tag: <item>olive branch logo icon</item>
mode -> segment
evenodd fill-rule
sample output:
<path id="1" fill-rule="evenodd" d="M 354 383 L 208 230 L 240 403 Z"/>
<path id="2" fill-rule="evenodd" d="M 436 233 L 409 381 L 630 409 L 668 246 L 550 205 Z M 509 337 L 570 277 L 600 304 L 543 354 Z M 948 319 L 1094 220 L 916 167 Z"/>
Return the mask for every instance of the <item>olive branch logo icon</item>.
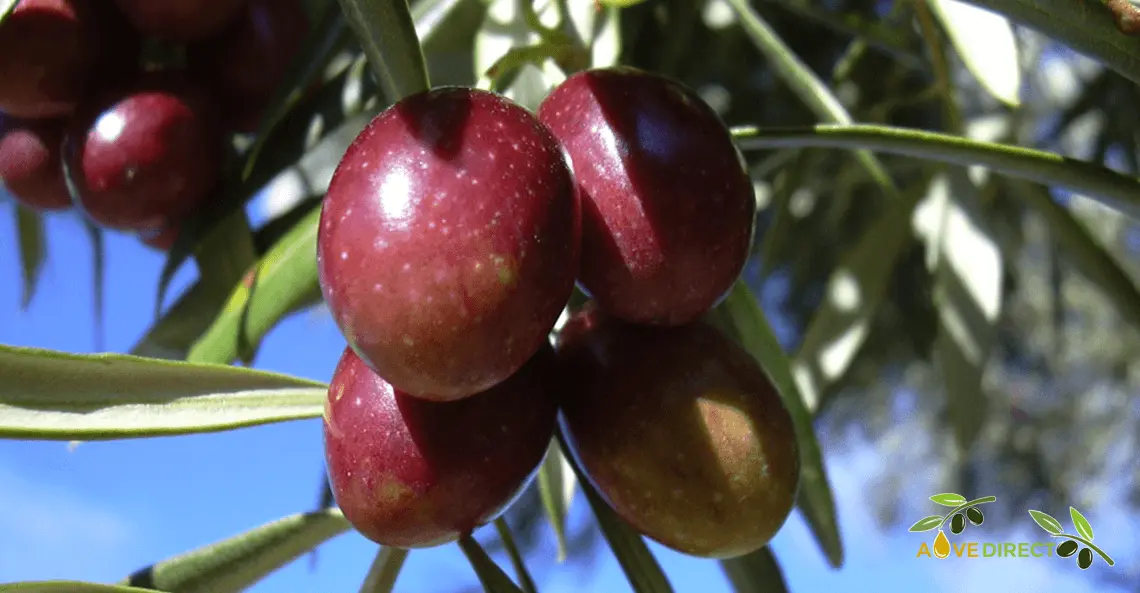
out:
<path id="1" fill-rule="evenodd" d="M 961 533 L 965 530 L 967 521 L 976 526 L 982 525 L 984 521 L 984 515 L 978 506 L 982 504 L 994 502 L 998 499 L 992 495 L 968 501 L 964 496 L 954 493 L 942 493 L 931 496 L 930 500 L 940 505 L 953 508 L 945 515 L 934 515 L 923 518 L 909 528 L 909 532 L 925 532 L 937 529 L 938 533 L 933 544 L 933 553 L 935 557 L 942 559 L 947 558 L 951 550 L 950 542 L 943 530 L 943 526 L 949 521 L 951 532 L 956 535 Z"/>
<path id="2" fill-rule="evenodd" d="M 1088 520 L 1074 507 L 1070 506 L 1070 517 L 1078 535 L 1066 534 L 1060 522 L 1049 514 L 1035 510 L 1027 511 L 1035 522 L 1053 537 L 1067 540 L 1057 545 L 1056 550 L 1057 555 L 1066 558 L 1076 554 L 1080 544 L 1084 545 L 1077 556 L 1077 566 L 1083 570 L 1088 569 L 1094 561 L 1093 551 L 1100 555 L 1109 566 L 1114 566 L 1114 561 L 1101 549 L 1092 543 L 1093 537 L 1093 529 Z"/>

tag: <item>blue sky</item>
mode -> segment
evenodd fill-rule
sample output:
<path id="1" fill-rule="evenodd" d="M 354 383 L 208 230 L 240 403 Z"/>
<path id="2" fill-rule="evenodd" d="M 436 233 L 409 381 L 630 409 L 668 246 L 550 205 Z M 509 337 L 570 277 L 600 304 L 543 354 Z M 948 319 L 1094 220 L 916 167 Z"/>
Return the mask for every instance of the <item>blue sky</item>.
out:
<path id="1" fill-rule="evenodd" d="M 64 443 L 0 441 L 0 582 L 61 578 L 114 582 L 141 566 L 313 506 L 322 457 L 319 421 L 306 421 L 209 435 L 81 444 L 72 452 Z M 800 517 L 795 514 L 773 542 L 792 592 L 881 590 L 948 592 L 1028 591 L 1122 592 L 1092 578 L 1096 573 L 1113 569 L 1135 571 L 1140 542 L 1109 503 L 1085 513 L 1097 530 L 1097 541 L 1118 559 L 1117 568 L 1111 569 L 1099 561 L 1087 572 L 1078 571 L 1071 559 L 967 560 L 915 559 L 918 544 L 933 537 L 905 532 L 911 522 L 934 511 L 929 503 L 904 506 L 905 524 L 883 533 L 860 498 L 878 472 L 893 462 L 862 442 L 826 451 L 847 549 L 847 565 L 837 572 L 828 568 Z M 20 280 L 11 205 L 0 202 L 0 331 L 0 343 L 86 352 L 94 348 L 90 246 L 79 222 L 68 213 L 48 217 L 49 257 L 38 295 L 29 311 L 19 312 Z M 163 257 L 124 235 L 107 234 L 106 350 L 127 351 L 147 327 Z M 327 315 L 315 311 L 285 321 L 269 336 L 259 354 L 258 367 L 327 381 L 345 343 Z M 356 591 L 377 547 L 352 532 L 323 546 L 316 571 L 304 560 L 283 569 L 252 589 L 256 593 Z M 593 557 L 573 558 L 564 565 L 555 565 L 553 537 L 548 533 L 536 555 L 534 575 L 542 591 L 629 591 L 615 559 L 601 546 Z M 412 553 L 395 590 L 413 593 L 447 591 L 475 579 L 455 545 Z M 725 592 L 729 588 L 716 563 L 687 558 L 653 545 L 677 591 Z M 1016 525 L 986 525 L 985 537 L 1018 541 L 1042 539 L 1027 517 Z M 592 519 L 583 500 L 577 498 L 571 508 L 571 527 Z M 938 484 L 909 484 L 918 493 L 941 491 Z M 1053 512 L 1067 524 L 1064 508 Z"/>

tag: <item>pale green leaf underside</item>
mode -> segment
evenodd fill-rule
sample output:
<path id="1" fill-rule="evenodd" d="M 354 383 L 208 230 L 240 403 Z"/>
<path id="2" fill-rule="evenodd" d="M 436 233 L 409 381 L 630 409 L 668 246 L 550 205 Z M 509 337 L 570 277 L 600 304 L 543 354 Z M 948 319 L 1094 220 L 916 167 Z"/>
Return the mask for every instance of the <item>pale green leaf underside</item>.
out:
<path id="1" fill-rule="evenodd" d="M 314 381 L 280 374 L 222 365 L 195 364 L 116 354 L 80 355 L 48 350 L 0 345 L 0 438 L 59 440 L 93 440 L 211 432 L 272 422 L 320 417 L 328 386 Z"/>
<path id="2" fill-rule="evenodd" d="M 117 585 L 111 585 L 73 581 L 30 581 L 6 584 L 0 584 L 0 592 L 5 593 L 133 593 L 156 593 L 155 589 L 147 589 Z"/>
<path id="3" fill-rule="evenodd" d="M 242 591 L 318 545 L 349 530 L 350 525 L 338 509 L 325 509 L 320 511 L 292 515 L 263 525 L 244 533 L 154 564 L 138 571 L 123 583 L 185 593 L 235 593 Z"/>

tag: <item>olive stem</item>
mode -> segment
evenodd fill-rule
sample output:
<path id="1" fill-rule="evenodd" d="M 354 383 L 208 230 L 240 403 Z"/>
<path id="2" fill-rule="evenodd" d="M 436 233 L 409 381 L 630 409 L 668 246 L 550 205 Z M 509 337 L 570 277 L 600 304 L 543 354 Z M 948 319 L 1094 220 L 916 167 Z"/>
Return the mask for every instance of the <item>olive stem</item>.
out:
<path id="1" fill-rule="evenodd" d="M 753 126 L 732 128 L 732 134 L 741 150 L 749 150 L 786 147 L 812 147 L 866 149 L 966 166 L 982 166 L 999 173 L 1048 185 L 1061 187 L 1096 198 L 1110 206 L 1140 217 L 1140 179 L 1120 173 L 1099 165 L 1050 152 L 1007 144 L 978 141 L 954 135 L 901 127 L 861 124 L 821 124 L 810 127 L 761 129 Z"/>
<path id="2" fill-rule="evenodd" d="M 518 578 L 520 586 L 524 593 L 536 593 L 537 590 L 534 582 L 527 569 L 523 557 L 505 520 L 501 517 L 494 521 L 495 527 L 503 543 Z"/>
<path id="3" fill-rule="evenodd" d="M 1110 557 L 1101 549 L 1090 541 L 1079 536 L 1061 533 L 1063 534 L 1051 534 L 1052 537 L 1072 540 L 1080 543 L 1095 551 L 1099 555 L 1101 556 L 1110 567 L 1115 564 L 1111 557 Z"/>
<path id="4" fill-rule="evenodd" d="M 996 497 L 992 496 L 988 496 L 966 502 L 956 507 L 945 516 L 937 528 L 941 529 L 952 516 L 966 509 L 982 504 L 996 501 Z"/>

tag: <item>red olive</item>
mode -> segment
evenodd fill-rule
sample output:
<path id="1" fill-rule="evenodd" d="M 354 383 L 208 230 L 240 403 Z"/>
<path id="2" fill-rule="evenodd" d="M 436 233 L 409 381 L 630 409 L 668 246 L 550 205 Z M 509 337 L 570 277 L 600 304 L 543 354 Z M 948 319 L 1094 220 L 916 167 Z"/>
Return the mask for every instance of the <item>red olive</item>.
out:
<path id="1" fill-rule="evenodd" d="M 304 42 L 309 30 L 309 20 L 303 3 L 299 0 L 250 0 L 238 19 L 219 34 L 195 43 L 188 48 L 187 55 L 192 72 L 209 85 L 223 107 L 228 127 L 236 131 L 250 133 L 256 131 L 264 110 Z"/>
<path id="2" fill-rule="evenodd" d="M 357 530 L 376 543 L 403 548 L 429 547 L 451 541 L 500 515 L 529 482 L 549 446 L 556 420 L 557 402 L 554 354 L 546 345 L 514 376 L 487 391 L 456 402 L 433 402 L 398 392 L 347 347 L 330 382 L 324 421 L 326 457 L 331 487 L 338 505 Z"/>
<path id="3" fill-rule="evenodd" d="M 136 29 L 146 35 L 164 40 L 184 42 L 199 39 L 219 32 L 237 18 L 246 0 L 114 0 Z"/>
<path id="4" fill-rule="evenodd" d="M 16 200 L 37 211 L 67 209 L 72 205 L 63 174 L 60 156 L 65 120 L 22 120 L 0 113 L 0 180 Z"/>
<path id="5" fill-rule="evenodd" d="M 625 67 L 581 71 L 564 81 L 541 104 L 538 115 L 565 147 L 582 199 L 582 257 L 580 283 L 610 313 L 634 323 L 673 325 L 687 323 L 707 312 L 730 288 L 741 273 L 750 252 L 756 207 L 753 187 L 725 125 L 695 91 L 664 77 Z"/>
<path id="6" fill-rule="evenodd" d="M 400 390 L 428 399 L 455 400 L 487 389 L 513 374 L 546 340 L 572 290 L 577 269 L 579 238 L 578 204 L 569 171 L 555 139 L 529 112 L 499 95 L 468 88 L 441 88 L 406 98 L 376 117 L 353 142 L 335 171 L 323 207 L 318 238 L 318 266 L 324 298 L 348 342 L 365 361 Z"/>
<path id="7" fill-rule="evenodd" d="M 673 549 L 694 556 L 726 558 L 746 554 L 766 545 L 783 525 L 794 505 L 801 475 L 793 421 L 771 381 L 750 354 L 704 321 L 676 327 L 642 326 L 624 322 L 590 305 L 569 320 L 557 339 L 560 372 L 567 384 L 561 404 L 563 427 L 570 450 L 592 484 L 615 512 L 641 533 Z"/>
<path id="8" fill-rule="evenodd" d="M 0 25 L 0 111 L 20 118 L 48 118 L 68 115 L 85 98 L 94 83 L 104 75 L 115 54 L 110 33 L 110 15 L 101 0 L 20 0 L 13 11 Z"/>
<path id="9" fill-rule="evenodd" d="M 215 188 L 223 156 L 222 138 L 213 104 L 201 89 L 177 71 L 146 72 L 124 87 L 109 91 L 82 109 L 69 126 L 64 146 L 64 158 L 81 207 L 92 220 L 107 227 L 128 230 L 154 230 L 180 221 L 195 211 Z"/>

